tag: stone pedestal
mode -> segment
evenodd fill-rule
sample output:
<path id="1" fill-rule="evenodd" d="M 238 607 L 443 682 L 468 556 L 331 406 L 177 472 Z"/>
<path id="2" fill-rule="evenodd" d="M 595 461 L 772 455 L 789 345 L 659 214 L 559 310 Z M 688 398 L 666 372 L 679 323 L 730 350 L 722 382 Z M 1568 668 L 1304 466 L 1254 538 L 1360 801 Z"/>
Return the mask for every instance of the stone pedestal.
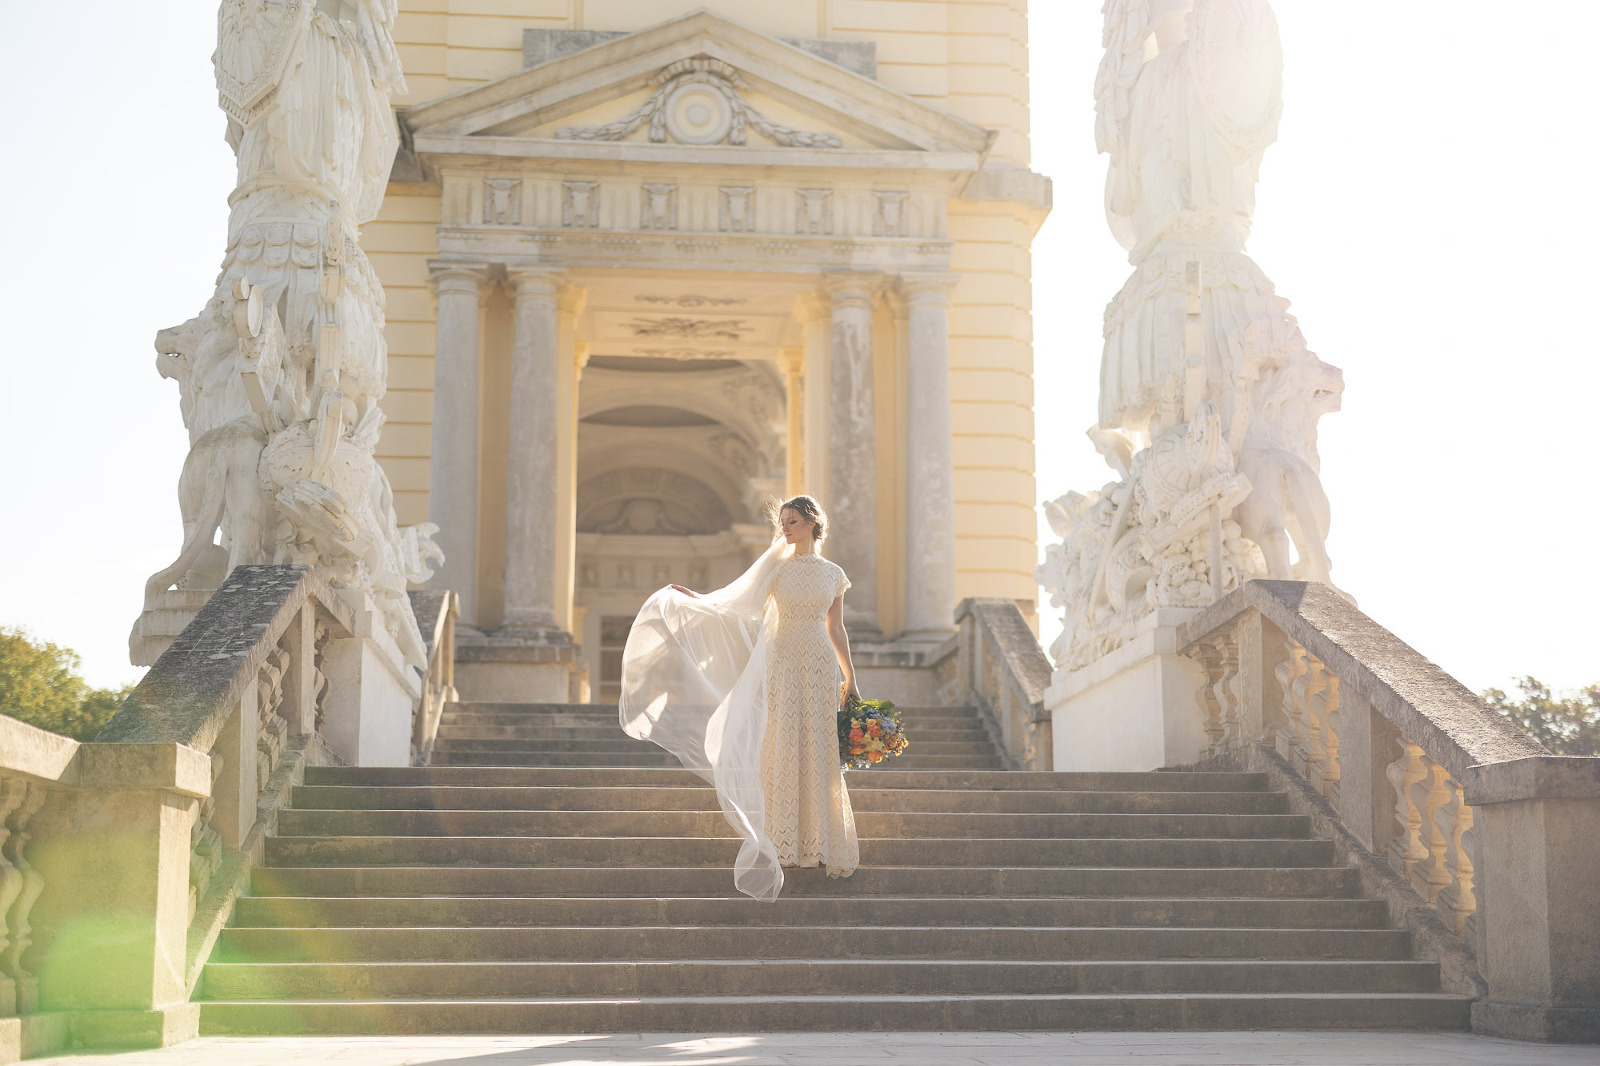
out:
<path id="1" fill-rule="evenodd" d="M 151 666 L 194 618 L 214 593 L 214 589 L 170 589 L 159 594 L 153 605 L 146 608 L 136 623 L 130 638 L 130 660 L 134 666 Z"/>
<path id="2" fill-rule="evenodd" d="M 1195 762 L 1209 743 L 1194 696 L 1207 679 L 1201 666 L 1179 653 L 1178 626 L 1196 611 L 1170 608 L 1153 612 L 1141 621 L 1137 634 L 1121 646 L 1077 671 L 1057 670 L 1043 700 L 1053 722 L 1053 768 L 1058 771 L 1143 771 Z"/>
<path id="3" fill-rule="evenodd" d="M 1516 1039 L 1567 1042 L 1600 1042 L 1600 872 L 1600 759 L 1537 756 L 1468 768 L 1462 781 L 1465 802 L 1475 807 L 1480 934 L 1477 956 L 1489 986 L 1489 996 L 1473 1005 L 1473 1029 Z"/>
<path id="4" fill-rule="evenodd" d="M 78 788 L 58 791 L 29 827 L 36 841 L 26 854 L 47 890 L 30 914 L 35 937 L 30 958 L 38 976 L 37 1009 L 44 1015 L 70 1011 L 72 1036 L 87 1046 L 163 1046 L 196 1036 L 199 1004 L 189 1003 L 185 971 L 191 836 L 200 801 L 211 789 L 211 765 L 207 755 L 175 743 L 85 744 L 80 750 Z"/>
<path id="5" fill-rule="evenodd" d="M 382 625 L 382 618 L 368 597 L 352 590 L 340 591 L 354 614 L 352 637 L 328 640 L 323 668 L 329 683 L 321 732 L 330 750 L 351 764 L 365 766 L 405 766 L 410 764 L 410 743 L 413 711 L 422 694 L 420 670 L 408 664 L 408 656 L 396 645 Z"/>
<path id="6" fill-rule="evenodd" d="M 457 643 L 455 663 L 456 688 L 461 701 L 499 703 L 559 703 L 582 702 L 587 699 L 587 676 L 579 646 L 572 643 L 555 643 L 499 637 Z"/>

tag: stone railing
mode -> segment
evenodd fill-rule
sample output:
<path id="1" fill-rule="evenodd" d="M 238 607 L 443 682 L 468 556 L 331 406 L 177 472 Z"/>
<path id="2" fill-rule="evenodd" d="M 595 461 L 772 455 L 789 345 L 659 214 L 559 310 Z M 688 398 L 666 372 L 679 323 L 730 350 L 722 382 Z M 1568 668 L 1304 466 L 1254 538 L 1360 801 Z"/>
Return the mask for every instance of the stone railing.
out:
<path id="1" fill-rule="evenodd" d="M 943 687 L 952 693 L 953 702 L 975 704 L 1007 769 L 1044 770 L 1052 769 L 1051 720 L 1042 700 L 1051 679 L 1051 665 L 1014 600 L 997 598 L 974 598 L 961 601 L 956 613 L 958 631 L 953 656 L 947 656 L 939 666 L 955 670 Z"/>
<path id="2" fill-rule="evenodd" d="M 428 656 L 422 694 L 414 711 L 411 744 L 411 763 L 415 766 L 427 766 L 431 757 L 444 707 L 459 698 L 455 687 L 455 623 L 459 613 L 459 598 L 456 593 L 446 590 L 417 590 L 409 594 Z"/>
<path id="3" fill-rule="evenodd" d="M 1348 861 L 1362 869 L 1366 889 L 1388 901 L 1396 920 L 1410 929 L 1423 955 L 1438 959 L 1448 989 L 1481 997 L 1474 1009 L 1475 1028 L 1525 1039 L 1600 1039 L 1600 936 L 1592 921 L 1600 896 L 1600 759 L 1557 758 L 1481 703 L 1469 690 L 1324 585 L 1254 580 L 1177 627 L 1177 650 L 1200 665 L 1204 678 L 1191 711 L 1206 740 L 1198 766 L 1265 770 L 1311 815 L 1316 833 L 1336 839 Z"/>
<path id="4" fill-rule="evenodd" d="M 189 1000 L 202 967 L 305 764 L 344 761 L 323 741 L 327 726 L 360 712 L 360 691 L 330 692 L 329 672 L 364 651 L 352 607 L 300 565 L 239 567 L 159 659 L 94 742 L 80 744 L 0 715 L 0 1011 L 0 1056 L 47 1053 L 70 1040 L 85 1047 L 162 1045 L 195 1036 L 199 1012 Z"/>

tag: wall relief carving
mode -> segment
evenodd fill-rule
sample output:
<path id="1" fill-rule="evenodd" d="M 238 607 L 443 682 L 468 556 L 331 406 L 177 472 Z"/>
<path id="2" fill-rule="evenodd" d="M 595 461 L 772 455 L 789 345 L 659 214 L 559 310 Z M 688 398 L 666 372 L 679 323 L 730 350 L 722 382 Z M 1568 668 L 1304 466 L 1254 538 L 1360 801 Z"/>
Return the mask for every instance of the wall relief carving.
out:
<path id="1" fill-rule="evenodd" d="M 636 318 L 625 325 L 637 337 L 678 337 L 690 339 L 702 339 L 741 340 L 751 329 L 741 320 L 711 320 L 680 317 L 665 317 L 661 318 Z"/>
<path id="2" fill-rule="evenodd" d="M 735 68 L 719 60 L 701 56 L 674 62 L 651 78 L 658 88 L 644 104 L 620 120 L 603 125 L 563 127 L 556 132 L 556 139 L 591 141 L 623 141 L 644 127 L 650 142 L 701 145 L 719 144 L 746 145 L 750 129 L 778 146 L 829 149 L 843 146 L 836 134 L 802 131 L 770 120 L 749 105 L 741 94 L 749 88 Z"/>
<path id="3" fill-rule="evenodd" d="M 522 180 L 518 179 L 491 178 L 484 180 L 482 221 L 486 224 L 521 225 Z"/>

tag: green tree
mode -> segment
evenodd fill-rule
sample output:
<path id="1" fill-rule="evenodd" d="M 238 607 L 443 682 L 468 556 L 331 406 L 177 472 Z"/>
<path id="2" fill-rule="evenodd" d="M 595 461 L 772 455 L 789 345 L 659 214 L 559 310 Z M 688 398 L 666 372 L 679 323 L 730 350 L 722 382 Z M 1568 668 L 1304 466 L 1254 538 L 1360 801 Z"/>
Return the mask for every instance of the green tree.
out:
<path id="1" fill-rule="evenodd" d="M 1524 676 L 1515 680 L 1521 699 L 1512 699 L 1502 690 L 1492 687 L 1481 694 L 1489 707 L 1518 725 L 1534 739 L 1556 754 L 1583 756 L 1600 755 L 1600 684 L 1591 685 L 1577 692 L 1556 694 L 1545 684 L 1530 676 Z"/>
<path id="2" fill-rule="evenodd" d="M 116 689 L 92 689 L 78 673 L 82 660 L 73 650 L 50 643 L 37 641 L 21 628 L 0 627 L 0 712 L 30 724 L 80 740 L 91 740 L 113 715 L 133 686 Z"/>

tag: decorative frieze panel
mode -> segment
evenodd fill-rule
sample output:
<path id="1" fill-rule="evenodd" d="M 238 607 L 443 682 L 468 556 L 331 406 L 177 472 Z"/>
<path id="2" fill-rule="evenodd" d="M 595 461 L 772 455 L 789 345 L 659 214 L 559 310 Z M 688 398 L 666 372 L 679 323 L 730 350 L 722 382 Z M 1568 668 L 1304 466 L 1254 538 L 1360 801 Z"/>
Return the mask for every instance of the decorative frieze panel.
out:
<path id="1" fill-rule="evenodd" d="M 592 228 L 599 225 L 599 214 L 600 202 L 598 193 L 599 183 L 594 181 L 563 181 L 562 189 L 561 225 L 566 227 Z"/>
<path id="2" fill-rule="evenodd" d="M 661 234 L 679 240 L 725 240 L 731 236 L 752 235 L 760 239 L 833 238 L 868 247 L 892 241 L 897 257 L 906 255 L 906 241 L 944 239 L 947 197 L 943 191 L 883 190 L 790 183 L 756 184 L 681 181 L 671 174 L 645 175 L 625 181 L 595 174 L 560 177 L 528 171 L 485 176 L 480 173 L 446 174 L 441 233 L 479 233 L 485 238 L 550 242 Z M 295 256 L 314 258 L 321 253 L 315 244 L 293 250 Z M 539 249 L 528 248 L 522 254 L 539 254 Z M 713 244 L 704 249 L 713 254 L 719 249 Z"/>
<path id="3" fill-rule="evenodd" d="M 721 186 L 719 190 L 720 205 L 718 230 L 726 232 L 755 232 L 755 188 L 747 186 Z"/>
<path id="4" fill-rule="evenodd" d="M 875 236 L 896 237 L 907 236 L 907 213 L 906 206 L 910 193 L 903 191 L 875 191 L 874 195 L 877 201 L 873 227 L 873 232 Z"/>
<path id="5" fill-rule="evenodd" d="M 814 235 L 829 234 L 833 233 L 832 210 L 832 192 L 828 189 L 811 188 L 797 190 L 796 218 L 795 229 L 797 233 Z"/>
<path id="6" fill-rule="evenodd" d="M 644 183 L 641 188 L 642 198 L 639 228 L 647 230 L 677 230 L 677 185 L 668 183 Z"/>
<path id="7" fill-rule="evenodd" d="M 506 178 L 492 178 L 484 180 L 482 221 L 486 224 L 507 225 L 521 225 L 522 219 L 521 199 L 522 179 Z"/>

